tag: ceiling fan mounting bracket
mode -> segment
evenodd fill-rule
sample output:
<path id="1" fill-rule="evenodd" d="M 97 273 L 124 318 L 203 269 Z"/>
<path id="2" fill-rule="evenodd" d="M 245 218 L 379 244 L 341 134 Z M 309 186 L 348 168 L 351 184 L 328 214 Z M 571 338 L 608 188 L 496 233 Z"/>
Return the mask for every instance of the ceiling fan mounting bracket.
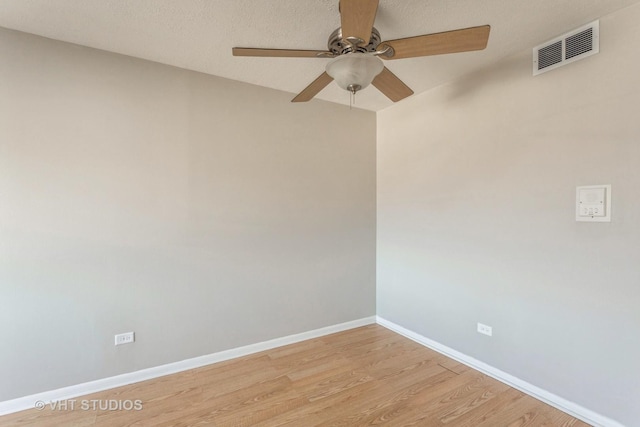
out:
<path id="1" fill-rule="evenodd" d="M 355 37 L 351 37 L 343 38 L 342 33 L 342 29 L 339 28 L 333 31 L 328 40 L 328 50 L 336 56 L 344 54 L 357 52 L 360 53 L 375 53 L 379 44 L 381 43 L 381 37 L 379 32 L 373 27 L 369 43 L 363 46 L 360 44 L 364 43 L 362 39 Z"/>
<path id="2" fill-rule="evenodd" d="M 383 43 L 377 47 L 381 47 L 381 49 L 376 50 L 375 53 L 376 56 L 382 56 L 386 58 L 392 58 L 395 54 L 395 53 L 394 49 L 390 46 Z"/>
<path id="3" fill-rule="evenodd" d="M 335 58 L 337 55 L 331 52 L 320 52 L 315 55 L 319 58 Z"/>
<path id="4" fill-rule="evenodd" d="M 357 47 L 362 45 L 364 44 L 364 40 L 360 38 L 356 37 L 348 37 L 342 40 L 346 41 L 346 43 L 350 45 L 352 49 L 357 49 Z"/>

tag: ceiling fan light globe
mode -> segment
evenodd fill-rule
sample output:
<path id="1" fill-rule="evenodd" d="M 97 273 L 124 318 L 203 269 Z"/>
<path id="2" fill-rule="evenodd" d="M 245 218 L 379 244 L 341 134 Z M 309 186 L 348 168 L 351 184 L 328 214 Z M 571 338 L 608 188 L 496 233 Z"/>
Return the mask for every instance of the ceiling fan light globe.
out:
<path id="1" fill-rule="evenodd" d="M 326 67 L 326 71 L 336 82 L 342 89 L 354 92 L 353 88 L 359 87 L 359 90 L 366 88 L 383 69 L 384 67 L 382 60 L 373 55 L 364 53 L 350 53 L 339 56 L 331 61 Z"/>

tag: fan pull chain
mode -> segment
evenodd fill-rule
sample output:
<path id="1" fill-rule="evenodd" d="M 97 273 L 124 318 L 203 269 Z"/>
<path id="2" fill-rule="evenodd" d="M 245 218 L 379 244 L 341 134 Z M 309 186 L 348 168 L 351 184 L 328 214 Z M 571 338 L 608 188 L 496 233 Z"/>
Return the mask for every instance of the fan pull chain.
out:
<path id="1" fill-rule="evenodd" d="M 356 104 L 356 90 L 351 90 L 349 91 L 350 95 L 350 111 L 352 108 L 352 106 Z"/>

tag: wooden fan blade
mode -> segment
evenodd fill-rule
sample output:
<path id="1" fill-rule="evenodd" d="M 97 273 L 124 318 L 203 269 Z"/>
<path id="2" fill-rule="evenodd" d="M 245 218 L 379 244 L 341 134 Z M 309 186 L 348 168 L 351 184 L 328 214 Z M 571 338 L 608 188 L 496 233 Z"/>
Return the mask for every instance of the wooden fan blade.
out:
<path id="1" fill-rule="evenodd" d="M 394 51 L 391 56 L 379 55 L 383 59 L 399 59 L 426 56 L 453 53 L 480 50 L 484 49 L 487 45 L 490 29 L 489 25 L 418 36 L 382 42 L 378 47 L 378 50 L 383 50 L 386 46 L 390 46 Z"/>
<path id="2" fill-rule="evenodd" d="M 340 0 L 339 4 L 341 16 L 341 24 L 342 38 L 346 40 L 349 37 L 361 39 L 363 41 L 358 45 L 366 46 L 369 42 L 378 7 L 378 0 Z"/>
<path id="3" fill-rule="evenodd" d="M 334 80 L 334 79 L 325 72 L 324 72 L 301 92 L 294 98 L 293 98 L 291 102 L 306 102 L 310 100 L 330 83 Z"/>
<path id="4" fill-rule="evenodd" d="M 392 101 L 397 102 L 413 94 L 414 92 L 394 74 L 389 69 L 384 67 L 382 72 L 376 76 L 372 82 L 372 84 Z"/>
<path id="5" fill-rule="evenodd" d="M 279 49 L 270 49 L 252 48 L 234 47 L 232 50 L 234 56 L 272 57 L 318 57 L 325 58 L 334 56 L 331 52 L 327 51 L 309 50 Z"/>

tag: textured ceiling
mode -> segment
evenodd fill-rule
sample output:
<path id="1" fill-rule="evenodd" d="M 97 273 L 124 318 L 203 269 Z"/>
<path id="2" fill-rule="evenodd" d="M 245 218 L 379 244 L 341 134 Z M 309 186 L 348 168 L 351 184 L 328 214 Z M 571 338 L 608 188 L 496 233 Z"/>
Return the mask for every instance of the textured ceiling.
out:
<path id="1" fill-rule="evenodd" d="M 233 57 L 230 51 L 233 46 L 308 49 L 325 49 L 329 34 L 341 24 L 336 0 L 0 0 L 0 26 L 56 39 L 290 92 L 297 93 L 323 72 L 328 59 L 304 58 L 261 58 Z M 384 62 L 388 67 L 418 94 L 461 75 L 485 66 L 509 54 L 526 49 L 619 9 L 640 2 L 635 0 L 381 0 L 375 25 L 385 40 L 488 24 L 492 27 L 487 50 L 481 51 Z M 393 103 L 371 86 L 357 94 L 355 106 L 376 111 L 387 107 Z M 344 104 L 349 104 L 349 94 L 332 83 L 316 97 Z"/>

